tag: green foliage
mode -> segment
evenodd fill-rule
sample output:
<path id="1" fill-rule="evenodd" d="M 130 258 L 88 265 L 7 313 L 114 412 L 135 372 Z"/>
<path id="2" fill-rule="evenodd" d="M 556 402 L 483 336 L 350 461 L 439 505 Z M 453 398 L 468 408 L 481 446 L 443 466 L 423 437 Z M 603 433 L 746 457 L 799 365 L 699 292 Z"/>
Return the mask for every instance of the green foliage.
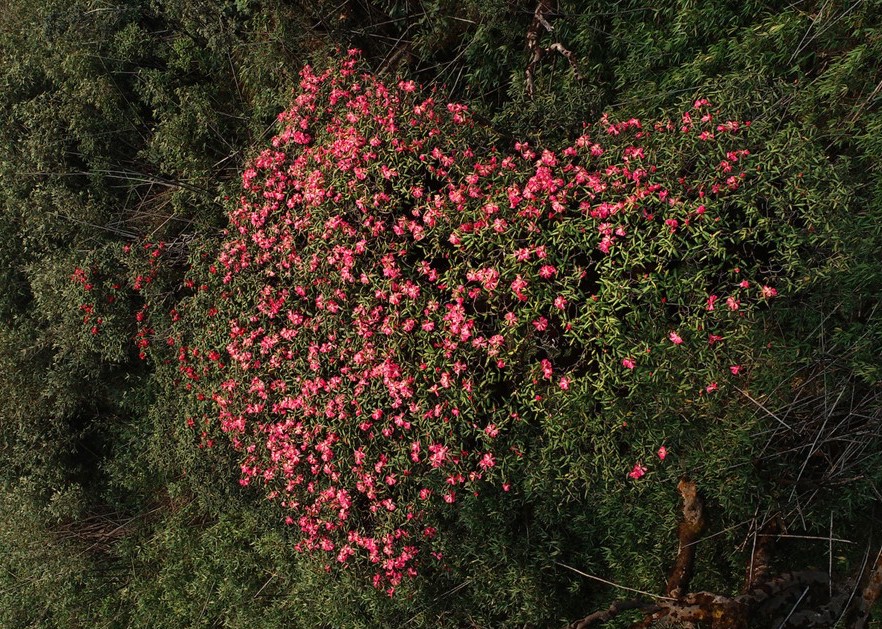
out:
<path id="1" fill-rule="evenodd" d="M 881 326 L 876 296 L 882 292 L 881 219 L 880 3 L 559 2 L 546 17 L 555 30 L 538 32 L 540 46 L 559 42 L 574 53 L 581 80 L 562 56 L 550 52 L 536 68 L 536 97 L 524 97 L 525 36 L 536 6 L 501 2 L 328 2 L 127 0 L 111 7 L 88 0 L 10 0 L 0 14 L 0 380 L 0 451 L 4 464 L 0 510 L 0 621 L 3 626 L 440 626 L 542 626 L 573 619 L 617 595 L 559 564 L 656 592 L 676 550 L 677 476 L 688 473 L 706 497 L 712 537 L 699 545 L 700 587 L 735 590 L 743 572 L 742 545 L 754 514 L 780 511 L 795 533 L 827 535 L 831 511 L 837 533 L 861 540 L 878 514 Z M 689 377 L 635 378 L 629 399 L 618 395 L 611 372 L 568 404 L 561 397 L 546 402 L 545 443 L 529 452 L 517 492 L 484 492 L 444 519 L 446 569 L 431 570 L 389 600 L 351 571 L 324 572 L 322 561 L 297 554 L 276 509 L 236 483 L 236 453 L 220 441 L 209 450 L 184 420 L 177 363 L 138 360 L 136 314 L 150 301 L 151 352 L 165 344 L 188 253 L 215 249 L 229 197 L 238 198 L 241 173 L 254 148 L 263 146 L 304 62 L 353 46 L 364 49 L 369 67 L 384 77 L 396 70 L 439 88 L 437 99 L 467 101 L 506 149 L 518 138 L 542 146 L 566 146 L 582 134 L 582 120 L 664 117 L 687 108 L 700 96 L 725 105 L 727 118 L 752 121 L 750 148 L 759 173 L 720 208 L 721 227 L 734 238 L 727 247 L 710 237 L 692 244 L 688 260 L 731 260 L 761 277 L 775 277 L 780 295 L 744 320 L 727 321 L 743 335 L 725 349 L 747 369 L 740 391 L 722 386 L 716 397 L 694 394 L 710 383 L 709 349 L 689 349 Z M 612 303 L 644 298 L 645 316 L 626 317 L 613 306 L 583 338 L 603 331 L 617 360 L 630 335 L 684 316 L 652 301 L 663 294 L 674 304 L 733 277 L 672 267 L 643 289 L 615 279 L 597 288 Z M 167 242 L 161 267 L 145 291 L 131 292 L 124 281 L 153 272 L 147 255 L 121 255 L 122 243 Z M 697 148 L 660 144 L 654 159 L 691 174 L 704 166 Z M 781 569 L 823 563 L 813 542 L 793 542 L 779 559 Z M 624 482 L 622 471 L 650 459 L 661 442 L 673 453 L 637 483 Z M 643 243 L 643 254 L 670 261 L 678 239 L 662 234 Z M 844 552 L 833 568 L 855 569 L 862 559 Z M 674 367 L 673 355 L 652 349 L 660 367 Z M 92 291 L 71 279 L 77 267 L 87 272 Z M 586 399 L 600 399 L 609 411 L 601 415 Z"/>
<path id="2" fill-rule="evenodd" d="M 36 483 L 25 479 L 14 485 L 3 483 L 0 507 L 0 550 L 4 559 L 0 573 L 0 625 L 7 627 L 68 627 L 93 626 L 100 620 L 115 616 L 114 579 L 107 571 L 107 563 L 84 549 L 76 539 L 60 540 L 56 530 L 46 526 L 46 513 L 37 507 L 32 494 L 41 490 Z M 55 513 L 69 521 L 75 517 L 78 506 L 60 504 L 64 502 L 77 502 L 77 498 L 56 493 L 51 499 Z"/>

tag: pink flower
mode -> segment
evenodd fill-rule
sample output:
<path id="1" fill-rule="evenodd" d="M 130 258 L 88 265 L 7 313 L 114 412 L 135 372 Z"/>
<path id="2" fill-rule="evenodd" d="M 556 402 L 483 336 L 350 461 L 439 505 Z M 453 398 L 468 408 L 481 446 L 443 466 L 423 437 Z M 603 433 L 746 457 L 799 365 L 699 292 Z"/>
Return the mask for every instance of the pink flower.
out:
<path id="1" fill-rule="evenodd" d="M 488 436 L 492 438 L 496 437 L 499 433 L 499 429 L 496 425 L 491 423 L 492 424 L 488 424 L 484 431 Z"/>
<path id="2" fill-rule="evenodd" d="M 663 445 L 658 449 L 657 454 L 660 460 L 664 460 L 667 456 L 668 452 L 665 446 Z"/>
<path id="3" fill-rule="evenodd" d="M 433 468 L 437 468 L 442 466 L 447 458 L 449 448 L 438 444 L 433 444 L 428 448 L 432 454 L 429 458 L 430 463 Z"/>
<path id="4" fill-rule="evenodd" d="M 669 337 L 670 341 L 676 345 L 679 345 L 683 343 L 683 339 L 675 332 L 674 331 L 670 332 Z"/>
<path id="5" fill-rule="evenodd" d="M 559 381 L 559 385 L 562 390 L 568 390 L 569 388 L 569 381 L 566 377 L 562 377 Z"/>
<path id="6" fill-rule="evenodd" d="M 521 292 L 528 286 L 528 282 L 519 275 L 517 275 L 515 280 L 511 284 L 511 289 L 513 293 L 517 296 L 519 300 L 524 301 L 526 300 L 526 296 Z"/>
<path id="7" fill-rule="evenodd" d="M 733 297 L 727 297 L 727 307 L 732 311 L 737 311 L 740 306 L 740 302 Z"/>
<path id="8" fill-rule="evenodd" d="M 742 368 L 740 365 L 733 365 L 729 367 L 730 372 L 734 375 L 738 375 Z"/>
<path id="9" fill-rule="evenodd" d="M 709 334 L 708 337 L 708 343 L 709 345 L 713 345 L 718 342 L 723 340 L 723 336 L 713 334 Z"/>
<path id="10" fill-rule="evenodd" d="M 550 379 L 553 373 L 553 369 L 551 363 L 548 359 L 541 359 L 541 366 L 544 378 Z"/>
<path id="11" fill-rule="evenodd" d="M 628 369 L 634 369 L 636 365 L 635 361 L 629 358 L 624 358 L 621 362 L 624 367 Z"/>
<path id="12" fill-rule="evenodd" d="M 778 294 L 776 289 L 772 287 L 763 285 L 761 288 L 762 298 L 769 299 L 776 296 Z"/>
<path id="13" fill-rule="evenodd" d="M 632 479 L 636 480 L 644 476 L 647 470 L 647 468 L 638 462 L 629 473 L 628 476 Z"/>
<path id="14" fill-rule="evenodd" d="M 550 265 L 545 265 L 540 268 L 539 273 L 540 277 L 544 279 L 548 279 L 554 276 L 557 271 L 555 267 Z"/>
<path id="15" fill-rule="evenodd" d="M 482 469 L 488 469 L 494 467 L 496 463 L 494 458 L 491 453 L 485 453 L 482 457 L 478 464 Z"/>
<path id="16" fill-rule="evenodd" d="M 705 389 L 706 393 L 711 393 L 717 390 L 718 386 L 716 382 L 711 382 Z"/>
<path id="17" fill-rule="evenodd" d="M 708 311 L 713 311 L 714 309 L 714 303 L 718 300 L 718 296 L 716 295 L 710 295 L 707 300 L 707 304 L 706 309 Z"/>

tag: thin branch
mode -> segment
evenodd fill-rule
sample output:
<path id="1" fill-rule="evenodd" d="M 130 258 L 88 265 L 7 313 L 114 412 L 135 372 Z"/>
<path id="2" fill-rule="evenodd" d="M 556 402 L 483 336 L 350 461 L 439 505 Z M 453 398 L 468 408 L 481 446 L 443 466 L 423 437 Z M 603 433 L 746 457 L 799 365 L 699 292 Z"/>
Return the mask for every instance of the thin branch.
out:
<path id="1" fill-rule="evenodd" d="M 751 397 L 747 392 L 735 387 L 742 395 L 752 402 L 759 408 L 765 412 L 789 430 L 793 431 L 793 428 L 777 416 L 776 414 L 769 410 L 758 401 Z"/>
<path id="2" fill-rule="evenodd" d="M 755 532 L 750 562 L 745 581 L 743 591 L 747 592 L 768 579 L 774 542 L 780 537 L 780 529 L 781 525 L 780 518 L 776 515 Z"/>
<path id="3" fill-rule="evenodd" d="M 793 614 L 799 605 L 808 593 L 810 589 L 809 587 L 806 587 L 802 594 L 791 609 L 787 616 L 782 620 L 778 626 L 778 629 L 782 629 Z"/>
<path id="4" fill-rule="evenodd" d="M 588 574 L 570 566 L 557 561 L 553 562 L 582 576 L 623 590 L 644 595 L 658 600 L 675 601 L 678 599 L 667 596 L 663 596 L 625 586 L 620 585 L 593 575 Z"/>

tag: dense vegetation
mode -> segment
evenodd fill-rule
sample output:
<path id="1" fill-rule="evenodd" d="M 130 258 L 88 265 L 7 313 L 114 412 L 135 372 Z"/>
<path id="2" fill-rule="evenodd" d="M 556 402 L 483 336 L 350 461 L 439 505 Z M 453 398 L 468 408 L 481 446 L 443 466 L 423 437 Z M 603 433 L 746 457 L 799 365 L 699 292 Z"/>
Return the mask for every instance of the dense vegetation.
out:
<path id="1" fill-rule="evenodd" d="M 696 589 L 737 593 L 759 536 L 772 521 L 785 532 L 772 559 L 776 572 L 818 567 L 844 583 L 877 557 L 882 480 L 882 316 L 877 307 L 882 283 L 882 2 L 565 2 L 530 5 L 511 2 L 262 2 L 9 0 L 0 14 L 0 378 L 4 393 L 0 406 L 0 626 L 137 626 L 336 627 L 431 626 L 558 626 L 607 605 L 621 593 L 575 571 L 658 594 L 678 549 L 679 477 L 689 476 L 704 498 L 707 523 L 697 549 Z"/>

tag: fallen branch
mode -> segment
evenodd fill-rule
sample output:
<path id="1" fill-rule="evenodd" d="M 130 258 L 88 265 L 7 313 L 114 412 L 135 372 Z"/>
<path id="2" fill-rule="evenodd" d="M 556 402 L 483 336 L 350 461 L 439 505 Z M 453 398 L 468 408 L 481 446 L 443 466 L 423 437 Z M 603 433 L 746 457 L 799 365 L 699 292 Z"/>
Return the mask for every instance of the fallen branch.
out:
<path id="1" fill-rule="evenodd" d="M 678 483 L 678 490 L 683 500 L 683 516 L 678 528 L 679 547 L 676 560 L 665 585 L 665 596 L 617 584 L 581 572 L 563 564 L 559 564 L 587 577 L 654 600 L 628 599 L 614 602 L 608 608 L 596 611 L 568 625 L 568 629 L 585 629 L 591 625 L 604 623 L 627 611 L 640 610 L 644 616 L 631 625 L 631 629 L 647 629 L 662 620 L 685 626 L 701 623 L 716 629 L 745 629 L 756 626 L 794 629 L 833 628 L 844 615 L 849 629 L 865 629 L 870 610 L 882 595 L 882 549 L 878 554 L 869 575 L 862 581 L 859 576 L 831 585 L 830 573 L 817 570 L 806 570 L 770 575 L 770 566 L 774 540 L 780 536 L 782 524 L 778 516 L 765 523 L 754 535 L 754 544 L 741 595 L 728 596 L 706 591 L 688 593 L 689 583 L 694 569 L 695 545 L 705 525 L 703 506 L 695 483 L 684 479 Z M 864 582 L 861 596 L 852 604 L 853 593 L 858 592 L 858 582 Z"/>
<path id="2" fill-rule="evenodd" d="M 640 609 L 650 613 L 658 609 L 657 605 L 643 601 L 635 600 L 615 601 L 608 609 L 595 612 L 585 617 L 570 624 L 567 629 L 585 629 L 596 622 L 605 622 L 619 615 L 620 613 L 634 609 Z"/>
<path id="3" fill-rule="evenodd" d="M 679 598 L 686 594 L 693 572 L 695 552 L 695 542 L 699 537 L 704 527 L 703 505 L 694 482 L 683 479 L 678 483 L 678 490 L 683 500 L 683 517 L 678 528 L 679 549 L 675 563 L 668 578 L 665 590 L 666 595 L 675 598 Z"/>

